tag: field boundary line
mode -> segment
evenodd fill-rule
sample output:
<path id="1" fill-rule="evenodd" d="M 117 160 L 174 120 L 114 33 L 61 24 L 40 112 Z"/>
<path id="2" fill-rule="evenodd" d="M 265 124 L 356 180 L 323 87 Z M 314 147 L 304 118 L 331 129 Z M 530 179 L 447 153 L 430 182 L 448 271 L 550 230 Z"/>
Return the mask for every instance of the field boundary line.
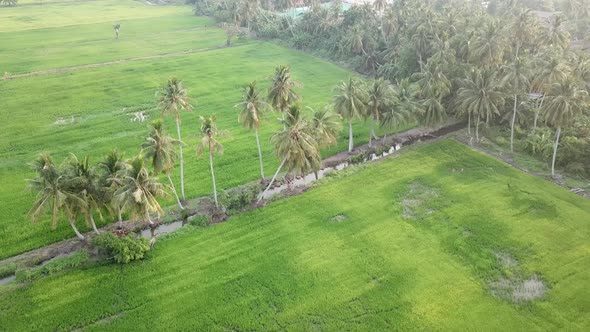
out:
<path id="1" fill-rule="evenodd" d="M 198 49 L 192 49 L 176 52 L 145 56 L 132 58 L 128 58 L 109 61 L 75 66 L 54 68 L 18 74 L 6 74 L 0 78 L 1 81 L 5 81 L 23 78 L 64 73 L 87 69 L 103 67 L 124 63 L 167 58 L 182 56 L 227 48 L 232 48 L 244 46 L 252 44 L 257 42 L 248 42 L 234 46 L 230 46 L 222 45 L 213 47 Z"/>

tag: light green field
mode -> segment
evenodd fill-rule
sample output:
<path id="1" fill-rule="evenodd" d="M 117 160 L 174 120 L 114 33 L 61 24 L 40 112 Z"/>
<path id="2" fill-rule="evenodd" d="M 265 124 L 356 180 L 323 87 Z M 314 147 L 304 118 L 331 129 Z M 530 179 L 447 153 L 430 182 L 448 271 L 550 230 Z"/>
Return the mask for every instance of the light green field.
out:
<path id="1" fill-rule="evenodd" d="M 338 331 L 342 330 L 555 331 L 587 331 L 590 327 L 590 290 L 588 286 L 590 266 L 590 202 L 544 180 L 524 174 L 500 162 L 448 140 L 421 146 L 379 163 L 348 172 L 303 194 L 236 217 L 225 223 L 202 229 L 187 229 L 159 242 L 147 260 L 122 267 L 100 266 L 66 272 L 17 288 L 15 284 L 0 291 L 0 330 L 14 331 L 39 330 L 197 330 L 287 330 L 302 331 L 319 330 Z M 491 286 L 494 281 L 508 279 L 517 284 L 534 275 L 546 285 L 546 295 L 533 301 L 514 303 L 510 300 L 493 296 Z"/>
<path id="2" fill-rule="evenodd" d="M 344 69 L 306 54 L 283 48 L 274 44 L 242 40 L 233 47 L 197 52 L 186 55 L 122 63 L 99 67 L 9 80 L 0 80 L 0 121 L 3 125 L 0 134 L 0 174 L 3 184 L 0 188 L 0 259 L 73 236 L 70 226 L 65 223 L 52 232 L 46 220 L 33 226 L 25 215 L 35 197 L 25 190 L 25 179 L 32 177 L 27 165 L 41 150 L 51 152 L 59 162 L 71 152 L 90 155 L 94 164 L 109 150 L 117 147 L 129 157 L 135 154 L 148 131 L 148 123 L 131 122 L 132 112 L 146 111 L 152 119 L 160 116 L 155 107 L 155 91 L 173 75 L 183 79 L 196 105 L 196 111 L 183 117 L 183 139 L 188 145 L 185 151 L 186 195 L 191 198 L 212 193 L 207 158 L 197 158 L 194 149 L 197 143 L 198 116 L 216 114 L 219 128 L 230 133 L 220 141 L 225 145 L 225 154 L 216 157 L 215 164 L 218 188 L 225 189 L 258 179 L 259 174 L 255 138 L 237 123 L 238 110 L 233 108 L 240 100 L 242 86 L 253 80 L 259 81 L 261 88 L 265 89 L 276 65 L 290 64 L 295 79 L 304 85 L 298 92 L 303 96 L 303 106 L 322 107 L 331 101 L 332 87 L 352 74 Z M 82 16 L 89 6 L 95 9 L 115 5 L 111 0 L 63 5 L 28 6 L 27 13 L 41 20 L 54 14 L 51 28 L 6 32 L 12 27 L 0 18 L 0 48 L 10 56 L 0 59 L 1 66 L 12 66 L 11 73 L 115 60 L 137 56 L 146 56 L 221 45 L 225 43 L 224 32 L 214 28 L 197 28 L 208 24 L 208 20 L 191 16 L 191 7 L 159 7 L 142 5 L 132 1 L 118 1 L 116 14 L 130 21 L 123 25 L 121 39 L 113 41 L 111 22 L 103 22 L 103 14 L 97 14 L 84 21 L 85 25 L 74 25 L 74 11 Z M 278 163 L 268 139 L 278 128 L 277 115 L 269 114 L 260 135 L 267 173 L 271 174 Z M 355 126 L 356 143 L 367 142 L 368 125 L 360 121 Z M 339 145 L 323 153 L 329 155 L 346 148 L 346 139 L 343 135 Z M 19 11 L 24 7 L 0 9 L 0 16 Z M 173 119 L 166 119 L 168 133 L 175 133 Z M 52 51 L 41 57 L 38 44 Z M 63 20 L 57 15 L 58 9 L 64 14 Z M 178 172 L 173 175 L 178 187 Z M 174 203 L 170 197 L 163 205 Z M 35 28 L 44 26 L 40 22 Z"/>

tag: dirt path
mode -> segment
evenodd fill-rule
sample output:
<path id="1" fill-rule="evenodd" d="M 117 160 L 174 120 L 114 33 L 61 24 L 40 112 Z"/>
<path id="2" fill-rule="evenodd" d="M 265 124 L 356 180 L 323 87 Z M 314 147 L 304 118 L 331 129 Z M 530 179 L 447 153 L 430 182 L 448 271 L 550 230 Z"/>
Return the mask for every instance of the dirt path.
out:
<path id="1" fill-rule="evenodd" d="M 226 48 L 229 46 L 224 45 L 219 46 L 199 49 L 191 49 L 183 51 L 154 55 L 123 59 L 91 64 L 80 65 L 68 67 L 62 67 L 43 70 L 19 74 L 10 74 L 3 76 L 0 80 L 10 80 L 29 77 L 47 75 L 63 73 L 87 69 L 114 65 L 124 63 L 139 61 L 168 58 L 199 53 Z M 239 47 L 251 44 L 253 42 L 249 42 L 230 47 Z"/>

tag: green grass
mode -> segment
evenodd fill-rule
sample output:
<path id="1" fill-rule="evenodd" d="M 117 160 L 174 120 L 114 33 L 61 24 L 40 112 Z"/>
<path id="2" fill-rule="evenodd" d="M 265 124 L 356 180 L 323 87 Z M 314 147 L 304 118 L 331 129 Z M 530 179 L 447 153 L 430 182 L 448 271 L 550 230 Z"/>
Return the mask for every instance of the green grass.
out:
<path id="1" fill-rule="evenodd" d="M 0 295 L 0 330 L 70 330 L 85 327 L 89 330 L 361 330 L 496 330 L 500 331 L 559 330 L 582 331 L 590 329 L 588 284 L 590 267 L 590 202 L 545 181 L 518 171 L 500 162 L 447 139 L 411 149 L 394 158 L 348 171 L 303 194 L 236 217 L 225 223 L 202 229 L 187 229 L 158 243 L 148 260 L 122 267 L 108 266 L 89 267 L 55 275 L 21 287 L 7 287 Z M 535 274 L 547 285 L 547 293 L 536 301 L 517 303 L 493 296 L 489 288 L 490 283 L 501 278 L 526 278 Z M 405 217 L 406 200 L 428 197 L 410 219 Z M 503 266 L 493 253 L 510 255 L 518 263 L 510 268 Z"/>
<path id="2" fill-rule="evenodd" d="M 115 40 L 112 26 L 108 24 L 89 24 L 56 28 L 31 30 L 18 33 L 10 32 L 0 33 L 0 50 L 3 54 L 0 64 L 0 74 L 7 72 L 11 74 L 16 74 L 39 70 L 88 64 L 145 56 L 156 55 L 188 50 L 195 50 L 221 46 L 225 45 L 225 33 L 219 29 L 204 27 L 213 24 L 210 19 L 196 17 L 191 14 L 126 21 L 121 22 L 122 32 L 119 40 Z"/>
<path id="3" fill-rule="evenodd" d="M 184 6 L 149 6 L 141 1 L 127 0 L 68 1 L 66 1 L 49 1 L 47 5 L 35 5 L 0 8 L 0 32 L 24 30 L 70 26 L 84 24 L 104 23 L 106 29 L 112 29 L 112 23 L 132 19 L 152 18 L 170 15 L 185 15 L 190 12 L 190 7 Z"/>
<path id="4" fill-rule="evenodd" d="M 259 175 L 255 137 L 237 123 L 237 111 L 234 107 L 240 100 L 242 86 L 255 79 L 265 90 L 276 65 L 290 64 L 295 79 L 304 84 L 299 90 L 304 106 L 322 107 L 331 101 L 333 86 L 353 73 L 304 53 L 283 48 L 271 43 L 247 41 L 234 47 L 198 52 L 188 55 L 123 63 L 54 74 L 0 81 L 0 121 L 4 124 L 0 136 L 0 178 L 4 179 L 0 191 L 0 201 L 9 203 L 0 205 L 0 259 L 71 237 L 72 232 L 66 222 L 51 232 L 47 219 L 33 226 L 26 215 L 35 197 L 25 190 L 26 179 L 33 176 L 26 165 L 39 153 L 45 151 L 52 153 L 59 162 L 71 152 L 81 155 L 90 155 L 92 163 L 96 163 L 109 150 L 117 148 L 130 157 L 137 153 L 148 130 L 148 123 L 131 123 L 131 112 L 144 110 L 153 118 L 160 116 L 155 107 L 155 90 L 175 75 L 185 81 L 196 106 L 195 112 L 183 115 L 183 139 L 187 144 L 185 151 L 186 195 L 190 198 L 211 194 L 211 185 L 207 159 L 196 157 L 198 116 L 216 114 L 219 128 L 229 132 L 229 136 L 221 139 L 226 153 L 215 158 L 215 166 L 219 189 L 225 189 L 258 179 Z M 209 20 L 191 16 L 191 7 L 162 7 L 148 6 L 132 1 L 95 1 L 1 9 L 0 15 L 0 49 L 4 55 L 0 61 L 0 74 L 8 67 L 11 73 L 115 60 L 137 56 L 146 56 L 219 45 L 225 41 L 222 30 L 214 28 L 198 28 L 210 24 Z M 261 136 L 266 172 L 270 176 L 278 164 L 269 141 L 270 136 L 280 128 L 276 114 L 268 114 Z M 53 17 L 50 25 L 38 22 L 29 28 L 6 23 L 2 17 L 12 17 L 25 7 L 27 13 L 41 21 Z M 356 144 L 365 143 L 368 137 L 368 125 L 360 121 L 354 125 Z M 343 131 L 339 144 L 322 153 L 326 156 L 345 150 L 347 141 Z M 112 23 L 123 19 L 121 40 L 112 40 Z M 175 133 L 173 119 L 166 119 L 166 128 L 171 135 Z M 170 197 L 162 201 L 163 205 L 175 204 Z M 179 177 L 176 170 L 173 175 L 178 188 Z"/>

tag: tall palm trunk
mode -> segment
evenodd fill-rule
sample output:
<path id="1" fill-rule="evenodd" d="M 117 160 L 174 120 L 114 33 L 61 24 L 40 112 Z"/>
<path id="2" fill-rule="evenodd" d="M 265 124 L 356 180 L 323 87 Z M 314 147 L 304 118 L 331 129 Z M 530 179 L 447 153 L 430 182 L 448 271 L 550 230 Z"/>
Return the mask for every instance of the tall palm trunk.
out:
<path id="1" fill-rule="evenodd" d="M 210 169 L 212 178 L 214 197 L 214 199 L 216 207 L 219 207 L 217 194 L 215 177 L 213 165 L 213 156 L 211 139 L 210 137 L 209 142 L 209 153 Z"/>
<path id="2" fill-rule="evenodd" d="M 349 153 L 353 151 L 354 146 L 353 141 L 353 134 L 352 123 L 352 119 L 350 119 L 349 122 L 349 144 L 348 151 Z"/>
<path id="3" fill-rule="evenodd" d="M 261 181 L 264 181 L 265 178 L 263 166 L 263 161 L 260 143 L 259 138 L 258 129 L 255 130 L 255 135 L 257 146 L 259 158 L 260 167 L 261 177 Z"/>
<path id="4" fill-rule="evenodd" d="M 121 207 L 117 207 L 118 212 L 118 216 L 119 228 L 123 228 L 122 212 Z"/>
<path id="5" fill-rule="evenodd" d="M 471 112 L 468 111 L 468 134 L 471 138 Z"/>
<path id="6" fill-rule="evenodd" d="M 85 239 L 85 238 L 78 230 L 75 224 L 74 220 L 70 219 L 69 218 L 69 222 L 75 233 L 79 240 L 84 241 Z"/>
<path id="7" fill-rule="evenodd" d="M 558 126 L 556 131 L 554 144 L 553 149 L 552 163 L 551 170 L 551 174 L 554 178 L 555 174 L 555 165 L 557 153 L 560 137 L 561 132 L 561 128 L 562 127 Z"/>
<path id="8" fill-rule="evenodd" d="M 479 128 L 480 118 L 480 114 L 478 113 L 476 121 L 477 121 L 476 124 L 476 142 L 479 143 Z"/>
<path id="9" fill-rule="evenodd" d="M 541 101 L 539 105 L 539 106 L 535 112 L 534 117 L 533 131 L 534 130 L 536 130 L 539 116 L 541 109 L 542 109 L 545 96 L 544 93 L 542 97 L 541 96 Z"/>
<path id="10" fill-rule="evenodd" d="M 286 157 L 281 163 L 277 170 L 273 176 L 269 184 L 265 190 L 261 193 L 259 198 L 257 202 L 260 202 L 266 193 L 271 187 L 276 179 L 280 171 L 284 165 L 286 161 Z"/>
<path id="11" fill-rule="evenodd" d="M 369 141 L 368 146 L 371 147 L 372 147 L 372 142 L 374 134 L 373 135 L 374 131 L 374 120 L 375 119 L 371 118 L 371 125 Z"/>
<path id="12" fill-rule="evenodd" d="M 514 134 L 514 130 L 516 118 L 517 106 L 517 95 L 514 95 L 514 99 L 513 114 L 511 124 L 511 129 L 510 148 L 510 152 L 513 153 Z"/>
<path id="13" fill-rule="evenodd" d="M 166 172 L 166 175 L 168 179 L 174 195 L 178 205 L 181 210 L 184 210 L 184 208 L 180 200 L 178 195 L 174 184 L 172 180 L 169 172 Z"/>
<path id="14" fill-rule="evenodd" d="M 94 218 L 92 209 L 91 208 L 88 214 L 88 217 L 94 232 L 97 234 L 101 234 L 100 233 L 96 225 Z"/>
<path id="15" fill-rule="evenodd" d="M 180 171 L 180 177 L 181 191 L 182 201 L 186 200 L 185 196 L 184 181 L 184 165 L 183 156 L 182 143 L 180 125 L 180 120 L 177 116 L 176 121 L 177 132 L 179 143 L 179 149 Z"/>

